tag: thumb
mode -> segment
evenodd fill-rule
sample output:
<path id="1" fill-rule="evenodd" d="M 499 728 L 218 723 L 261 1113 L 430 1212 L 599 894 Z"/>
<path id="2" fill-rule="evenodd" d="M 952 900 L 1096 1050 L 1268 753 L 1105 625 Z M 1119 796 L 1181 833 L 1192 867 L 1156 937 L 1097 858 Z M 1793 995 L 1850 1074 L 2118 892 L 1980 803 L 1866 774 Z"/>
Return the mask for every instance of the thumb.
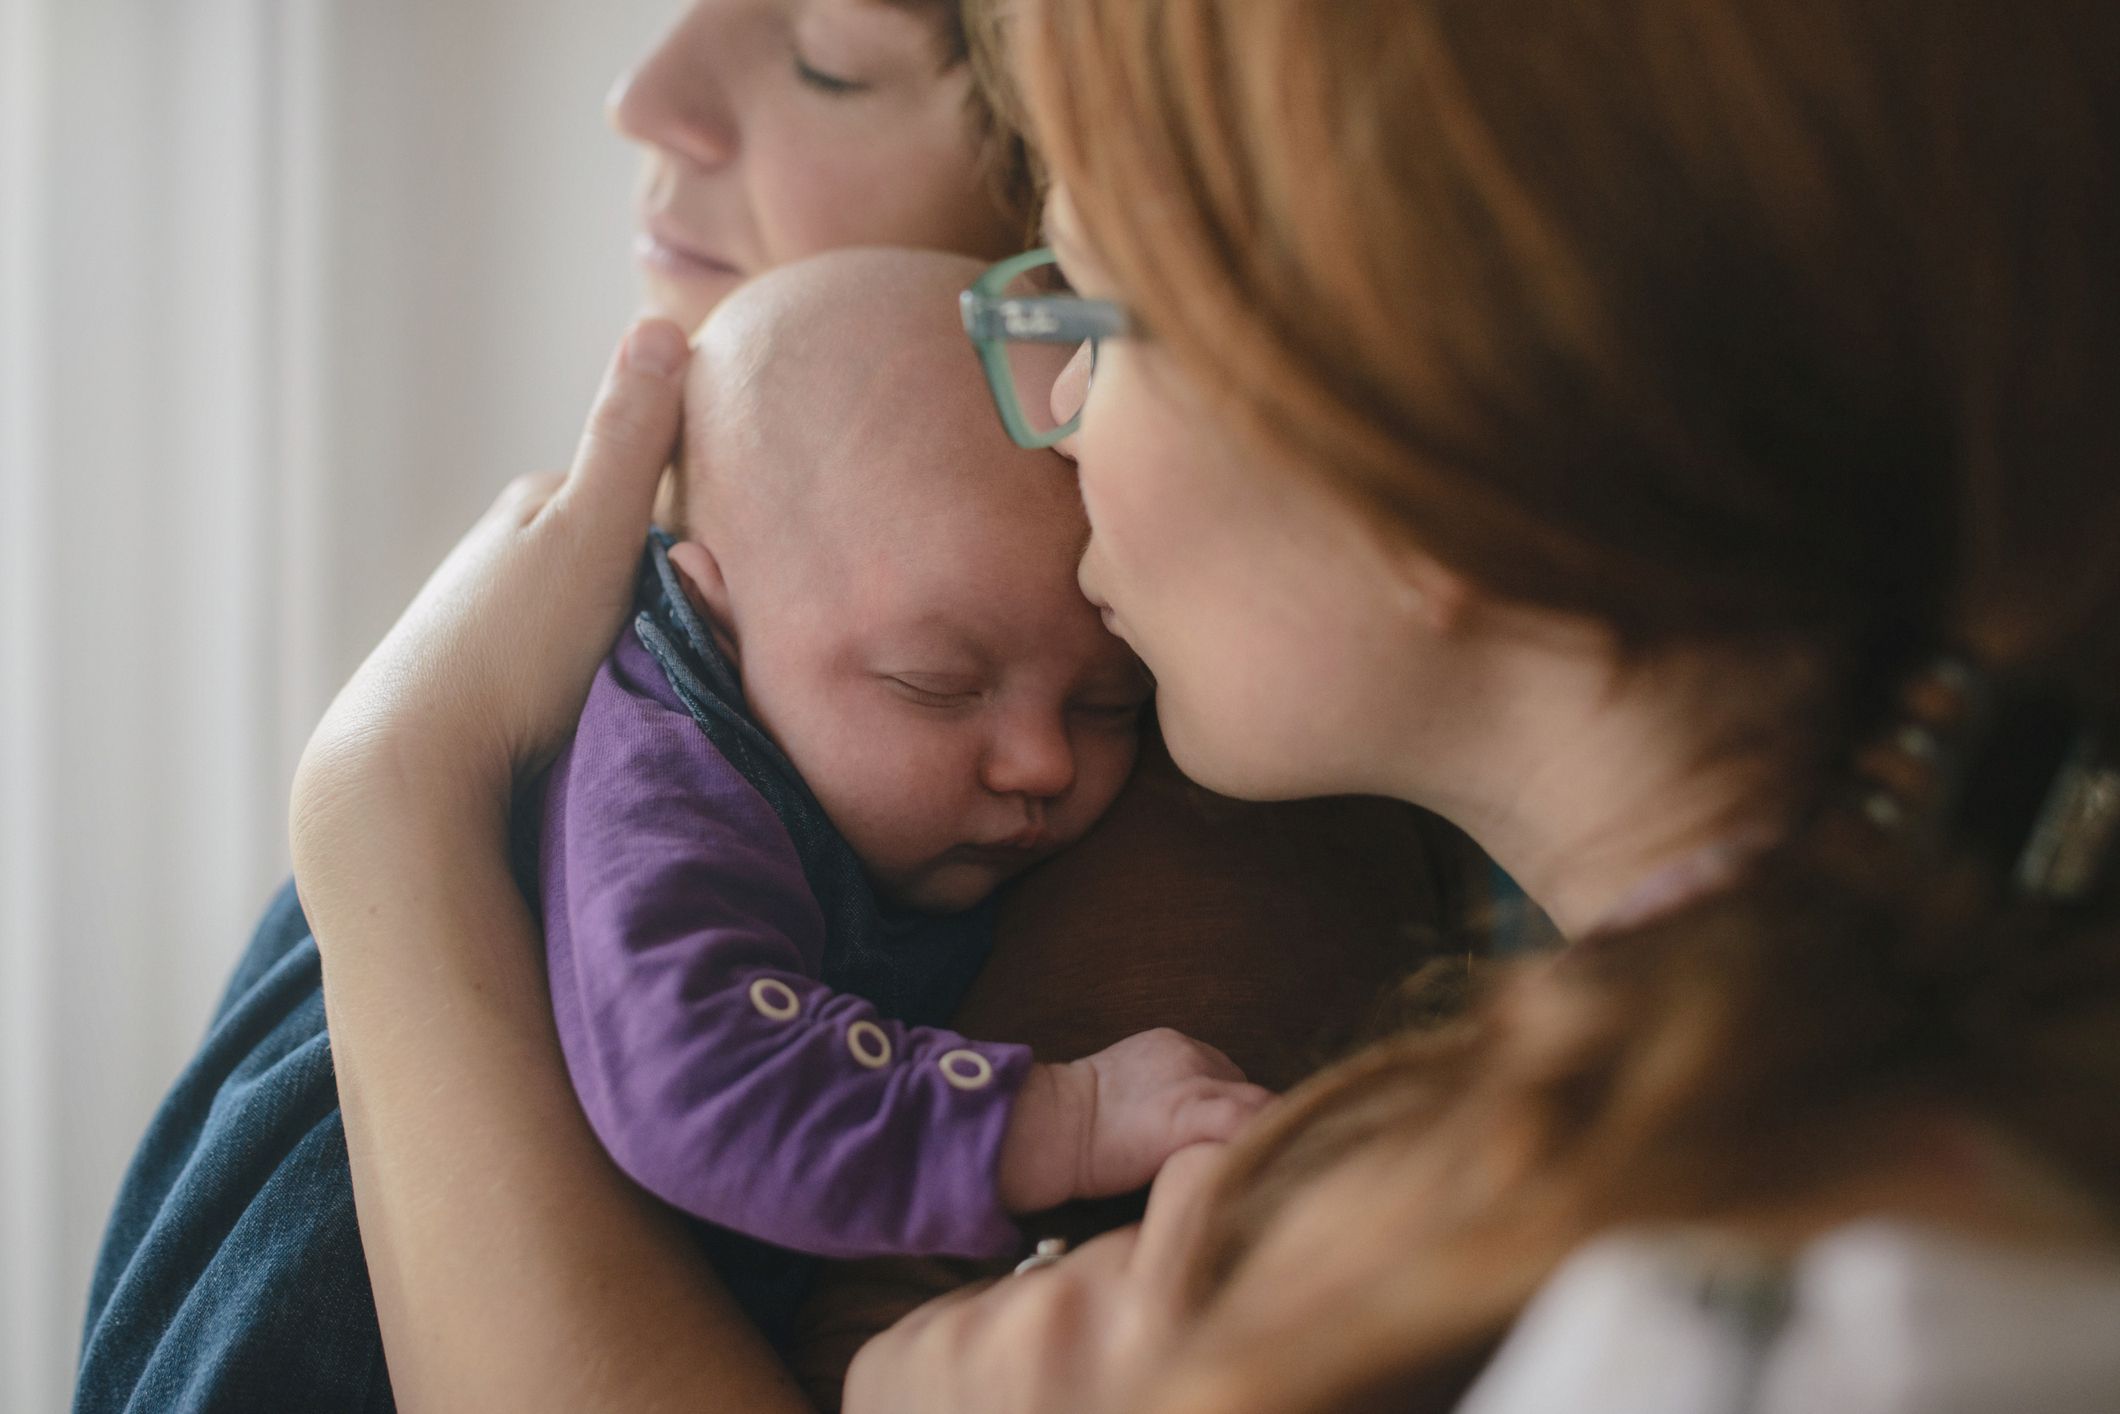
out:
<path id="1" fill-rule="evenodd" d="M 649 524 L 661 474 L 671 459 L 680 427 L 684 374 L 692 353 L 682 330 L 665 319 L 646 319 L 632 327 L 606 372 L 570 471 L 554 498 L 553 507 L 575 530 L 592 556 L 601 548 L 626 557 L 634 556 Z"/>

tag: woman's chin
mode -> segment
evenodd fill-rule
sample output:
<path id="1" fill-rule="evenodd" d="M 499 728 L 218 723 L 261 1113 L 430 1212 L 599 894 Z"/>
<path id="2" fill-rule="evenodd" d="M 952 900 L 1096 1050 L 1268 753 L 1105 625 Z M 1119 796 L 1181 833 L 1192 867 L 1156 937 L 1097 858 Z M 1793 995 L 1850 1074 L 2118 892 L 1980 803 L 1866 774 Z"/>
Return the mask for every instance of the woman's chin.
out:
<path id="1" fill-rule="evenodd" d="M 1262 752 L 1260 742 L 1235 740 L 1196 726 L 1182 710 L 1173 711 L 1168 691 L 1160 687 L 1157 702 L 1158 724 L 1168 754 L 1179 771 L 1192 782 L 1216 794 L 1238 800 L 1275 801 L 1342 793 L 1321 785 L 1306 785 L 1289 767 L 1298 763 Z"/>

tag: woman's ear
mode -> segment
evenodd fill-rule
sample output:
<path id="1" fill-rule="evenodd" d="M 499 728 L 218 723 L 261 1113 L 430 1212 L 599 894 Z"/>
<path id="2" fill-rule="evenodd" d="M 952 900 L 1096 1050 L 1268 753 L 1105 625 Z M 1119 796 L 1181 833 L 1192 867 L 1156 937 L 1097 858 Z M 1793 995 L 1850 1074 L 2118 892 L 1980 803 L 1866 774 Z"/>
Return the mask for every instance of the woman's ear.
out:
<path id="1" fill-rule="evenodd" d="M 738 643 L 728 586 L 717 559 L 705 545 L 695 540 L 681 540 L 673 543 L 669 551 L 669 558 L 693 607 L 706 621 L 723 652 L 735 661 L 738 655 Z"/>

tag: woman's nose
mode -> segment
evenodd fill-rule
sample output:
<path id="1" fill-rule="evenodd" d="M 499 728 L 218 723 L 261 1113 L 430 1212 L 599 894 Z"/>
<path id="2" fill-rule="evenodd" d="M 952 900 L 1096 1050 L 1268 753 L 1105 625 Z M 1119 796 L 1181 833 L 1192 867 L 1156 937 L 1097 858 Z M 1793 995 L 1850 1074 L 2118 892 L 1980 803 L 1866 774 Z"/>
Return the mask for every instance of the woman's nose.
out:
<path id="1" fill-rule="evenodd" d="M 1049 798 L 1060 796 L 1074 783 L 1076 769 L 1072 746 L 1063 720 L 1021 713 L 1002 724 L 992 740 L 981 772 L 984 785 L 996 794 Z"/>
<path id="2" fill-rule="evenodd" d="M 710 7 L 695 5 L 632 67 L 618 77 L 606 98 L 606 115 L 613 129 L 629 140 L 664 151 L 697 166 L 712 167 L 728 162 L 736 148 L 735 126 L 727 109 L 725 88 L 716 70 L 714 36 L 704 31 Z"/>
<path id="3" fill-rule="evenodd" d="M 1054 426 L 1063 425 L 1079 416 L 1086 404 L 1094 366 L 1093 344 L 1084 341 L 1055 379 L 1050 394 L 1050 410 Z M 1075 444 L 1078 433 L 1071 433 L 1054 444 L 1054 449 L 1071 461 L 1076 459 Z"/>

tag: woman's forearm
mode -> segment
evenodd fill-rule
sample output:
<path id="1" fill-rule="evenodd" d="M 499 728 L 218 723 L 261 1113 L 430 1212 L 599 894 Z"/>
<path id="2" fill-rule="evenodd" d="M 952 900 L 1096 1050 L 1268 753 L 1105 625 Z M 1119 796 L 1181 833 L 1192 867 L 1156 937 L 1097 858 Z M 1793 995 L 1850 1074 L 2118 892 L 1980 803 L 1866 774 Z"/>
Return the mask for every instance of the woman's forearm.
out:
<path id="1" fill-rule="evenodd" d="M 308 904 L 324 962 L 325 992 L 360 1224 L 397 1401 L 404 1410 L 730 1410 L 794 1413 L 808 1408 L 774 1354 L 731 1300 L 672 1216 L 622 1179 L 595 1141 L 571 1092 L 550 1016 L 534 921 L 506 868 L 500 823 L 491 811 L 464 810 L 454 822 L 433 797 L 380 812 L 403 828 L 338 838 L 331 878 L 380 881 L 372 888 L 319 887 Z"/>
<path id="2" fill-rule="evenodd" d="M 801 1411 L 792 1382 L 671 1217 L 620 1177 L 596 1143 L 573 1096 L 552 1024 L 535 925 L 508 869 L 506 810 L 512 776 L 555 755 L 578 719 L 588 684 L 628 615 L 654 488 L 677 437 L 688 344 L 683 330 L 654 319 L 635 326 L 610 365 L 570 472 L 515 481 L 459 543 L 324 716 L 296 774 L 291 829 L 296 878 L 319 948 L 359 1223 L 397 1403 L 407 1411 Z"/>

